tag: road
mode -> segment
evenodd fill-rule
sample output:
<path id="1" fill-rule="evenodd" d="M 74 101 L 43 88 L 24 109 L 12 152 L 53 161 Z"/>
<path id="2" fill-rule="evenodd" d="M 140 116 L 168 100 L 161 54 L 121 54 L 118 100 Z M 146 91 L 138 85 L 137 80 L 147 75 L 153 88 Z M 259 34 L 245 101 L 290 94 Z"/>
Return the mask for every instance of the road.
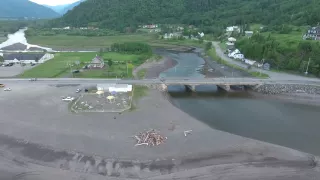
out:
<path id="1" fill-rule="evenodd" d="M 270 78 L 277 79 L 289 79 L 302 80 L 319 79 L 317 78 L 313 78 L 296 75 L 292 74 L 276 72 L 263 70 L 259 68 L 253 67 L 252 66 L 252 70 L 259 72 L 261 71 L 263 73 L 268 74 Z M 235 60 L 230 58 L 226 55 L 225 55 L 223 50 L 220 47 L 218 42 L 213 41 L 212 43 L 216 50 L 217 55 L 221 58 L 229 63 L 246 69 L 247 67 L 247 65 Z"/>
<path id="2" fill-rule="evenodd" d="M 72 78 L 41 78 L 36 81 L 31 82 L 29 79 L 0 79 L 1 84 L 15 83 L 19 83 L 21 84 L 26 83 L 31 84 L 29 83 L 40 84 L 99 84 L 103 83 L 114 84 L 133 84 L 137 85 L 152 84 L 178 85 L 206 85 L 210 84 L 215 85 L 247 85 L 270 84 L 295 84 L 316 85 L 320 85 L 320 79 L 291 79 L 279 78 L 281 79 L 275 78 L 264 79 L 254 78 L 205 78 L 207 79 L 199 78 L 166 78 L 163 82 L 159 79 L 144 79 L 140 80 L 130 79 L 94 79 Z"/>

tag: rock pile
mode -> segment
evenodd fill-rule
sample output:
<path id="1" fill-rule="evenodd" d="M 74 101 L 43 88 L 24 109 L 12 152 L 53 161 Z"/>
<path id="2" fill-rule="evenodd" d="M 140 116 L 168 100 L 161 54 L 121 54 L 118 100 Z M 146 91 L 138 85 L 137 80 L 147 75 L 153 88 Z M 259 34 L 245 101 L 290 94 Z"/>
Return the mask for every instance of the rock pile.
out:
<path id="1" fill-rule="evenodd" d="M 277 84 L 266 84 L 261 86 L 256 89 L 254 89 L 258 92 L 266 94 L 274 94 L 293 93 L 299 93 L 316 94 L 320 94 L 320 86 L 305 85 L 289 84 L 281 84 L 283 85 Z"/>

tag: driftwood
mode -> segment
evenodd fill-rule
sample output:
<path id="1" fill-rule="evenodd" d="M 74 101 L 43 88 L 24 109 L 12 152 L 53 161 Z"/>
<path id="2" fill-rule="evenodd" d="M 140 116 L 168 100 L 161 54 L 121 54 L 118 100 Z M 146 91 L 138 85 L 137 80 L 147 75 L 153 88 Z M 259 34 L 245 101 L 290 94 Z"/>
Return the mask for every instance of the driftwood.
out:
<path id="1" fill-rule="evenodd" d="M 186 135 L 191 134 L 192 130 L 186 130 L 188 131 L 184 131 L 184 136 L 188 136 Z"/>
<path id="2" fill-rule="evenodd" d="M 157 132 L 157 131 L 153 129 L 148 131 L 139 133 L 140 134 L 133 137 L 137 140 L 137 144 L 134 146 L 139 146 L 143 145 L 150 146 L 157 146 L 163 143 L 164 143 L 167 138 L 168 137 L 164 137 Z"/>

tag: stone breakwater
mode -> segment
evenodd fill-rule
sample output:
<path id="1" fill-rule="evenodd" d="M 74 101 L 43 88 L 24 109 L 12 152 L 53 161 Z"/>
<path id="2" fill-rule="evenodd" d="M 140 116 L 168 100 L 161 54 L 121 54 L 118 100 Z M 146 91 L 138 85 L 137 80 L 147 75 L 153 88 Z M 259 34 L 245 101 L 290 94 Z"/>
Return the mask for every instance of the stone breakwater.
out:
<path id="1" fill-rule="evenodd" d="M 276 94 L 295 93 L 301 93 L 312 94 L 316 94 L 320 95 L 320 84 L 319 86 L 313 85 L 305 85 L 287 84 L 264 84 L 266 85 L 262 85 L 255 89 L 257 92 L 265 94 L 270 94 L 274 95 Z"/>

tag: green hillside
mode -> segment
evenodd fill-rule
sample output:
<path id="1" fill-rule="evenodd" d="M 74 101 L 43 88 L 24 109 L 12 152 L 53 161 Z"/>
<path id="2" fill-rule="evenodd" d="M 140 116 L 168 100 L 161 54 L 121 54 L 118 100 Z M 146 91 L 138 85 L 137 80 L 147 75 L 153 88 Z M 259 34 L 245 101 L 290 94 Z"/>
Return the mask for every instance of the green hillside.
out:
<path id="1" fill-rule="evenodd" d="M 52 26 L 63 26 L 68 25 L 77 27 L 82 26 L 93 25 L 121 30 L 126 27 L 149 23 L 174 24 L 178 23 L 191 24 L 201 27 L 213 28 L 217 26 L 226 26 L 231 24 L 260 23 L 266 25 L 275 25 L 285 23 L 290 23 L 296 25 L 310 25 L 320 23 L 320 1 L 314 0 L 195 0 L 125 0 L 121 1 L 117 0 L 89 0 L 76 7 L 61 18 L 52 21 Z"/>

